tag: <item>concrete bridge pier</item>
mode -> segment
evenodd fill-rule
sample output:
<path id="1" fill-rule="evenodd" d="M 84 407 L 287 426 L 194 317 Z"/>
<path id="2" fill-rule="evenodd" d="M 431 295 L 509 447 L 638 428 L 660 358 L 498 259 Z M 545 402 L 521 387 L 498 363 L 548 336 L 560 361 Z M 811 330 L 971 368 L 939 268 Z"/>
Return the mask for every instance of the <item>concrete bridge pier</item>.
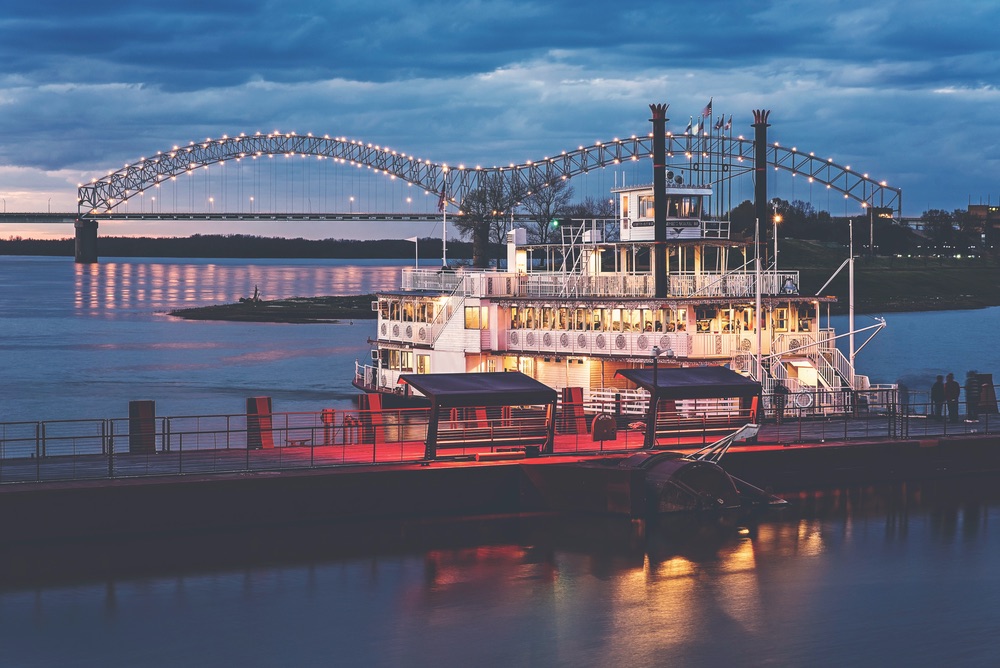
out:
<path id="1" fill-rule="evenodd" d="M 80 218 L 75 221 L 75 262 L 80 263 L 98 263 L 97 238 L 98 221 L 90 219 Z"/>

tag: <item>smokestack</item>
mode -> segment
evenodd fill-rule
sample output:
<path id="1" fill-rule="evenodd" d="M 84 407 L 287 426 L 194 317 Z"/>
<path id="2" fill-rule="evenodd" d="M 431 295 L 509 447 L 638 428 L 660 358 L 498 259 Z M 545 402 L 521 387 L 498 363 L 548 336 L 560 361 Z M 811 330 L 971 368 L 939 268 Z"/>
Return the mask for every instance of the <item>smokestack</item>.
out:
<path id="1" fill-rule="evenodd" d="M 650 120 L 653 125 L 653 178 L 654 200 L 654 290 L 656 298 L 666 298 L 668 286 L 667 275 L 666 234 L 667 203 L 666 198 L 666 166 L 665 129 L 667 104 L 650 104 L 652 116 Z"/>
<path id="2" fill-rule="evenodd" d="M 767 122 L 770 110 L 753 110 L 754 122 L 752 126 L 755 130 L 754 143 L 754 149 L 755 167 L 754 172 L 755 214 L 759 225 L 763 226 L 767 220 L 768 213 L 767 190 L 767 128 L 771 125 Z"/>

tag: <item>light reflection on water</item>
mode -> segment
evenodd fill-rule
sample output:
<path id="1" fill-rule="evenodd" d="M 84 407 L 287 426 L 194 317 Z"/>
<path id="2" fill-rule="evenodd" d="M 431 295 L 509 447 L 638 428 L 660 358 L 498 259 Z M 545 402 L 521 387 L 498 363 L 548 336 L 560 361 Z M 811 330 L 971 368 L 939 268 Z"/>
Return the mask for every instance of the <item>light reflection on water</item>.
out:
<path id="1" fill-rule="evenodd" d="M 305 261 L 284 260 L 282 265 L 271 261 L 236 261 L 112 259 L 95 264 L 85 265 L 74 264 L 74 306 L 81 310 L 110 312 L 140 308 L 163 310 L 218 303 L 230 303 L 253 296 L 255 287 L 260 289 L 262 299 L 278 299 L 327 295 L 348 295 L 367 294 L 379 289 L 396 289 L 400 280 L 400 265 L 382 260 L 365 262 Z"/>
<path id="2" fill-rule="evenodd" d="M 97 546 L 44 546 L 45 560 L 5 551 L 0 588 L 0 617 L 5 665 L 180 665 L 506 666 L 789 665 L 795 666 L 992 664 L 998 649 L 1000 579 L 994 561 L 1000 542 L 996 481 L 972 479 L 840 490 L 798 497 L 790 510 L 743 520 L 750 531 L 742 536 L 731 523 L 685 517 L 656 526 L 599 518 L 524 518 L 342 528 L 318 527 Z"/>
<path id="3" fill-rule="evenodd" d="M 164 315 L 174 308 L 232 302 L 251 295 L 257 285 L 265 299 L 365 293 L 397 287 L 403 262 L 352 260 L 161 260 L 106 258 L 96 265 L 77 265 L 70 258 L 0 256 L 0 311 L 5 319 L 0 344 L 5 383 L 0 383 L 0 421 L 104 418 L 125 416 L 130 399 L 154 399 L 158 415 L 242 413 L 247 396 L 272 396 L 277 412 L 308 411 L 349 406 L 357 392 L 351 385 L 355 359 L 367 359 L 371 321 L 303 325 L 186 321 Z"/>

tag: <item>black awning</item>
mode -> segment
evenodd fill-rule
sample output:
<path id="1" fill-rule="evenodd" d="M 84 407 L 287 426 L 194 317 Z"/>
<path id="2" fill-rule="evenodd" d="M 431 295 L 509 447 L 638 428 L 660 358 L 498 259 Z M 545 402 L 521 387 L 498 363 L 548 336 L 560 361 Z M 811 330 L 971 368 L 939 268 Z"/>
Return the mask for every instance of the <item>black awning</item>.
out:
<path id="1" fill-rule="evenodd" d="M 687 399 L 747 397 L 758 396 L 761 392 L 761 384 L 731 370 L 720 366 L 709 366 L 705 367 L 675 368 L 657 368 L 657 394 L 662 399 Z M 648 391 L 653 387 L 653 368 L 627 369 L 617 371 L 615 375 L 620 375 Z"/>
<path id="2" fill-rule="evenodd" d="M 557 395 L 555 390 L 519 372 L 495 372 L 485 373 L 402 374 L 400 379 L 431 399 L 433 403 L 442 407 L 537 405 L 549 404 L 556 401 Z"/>

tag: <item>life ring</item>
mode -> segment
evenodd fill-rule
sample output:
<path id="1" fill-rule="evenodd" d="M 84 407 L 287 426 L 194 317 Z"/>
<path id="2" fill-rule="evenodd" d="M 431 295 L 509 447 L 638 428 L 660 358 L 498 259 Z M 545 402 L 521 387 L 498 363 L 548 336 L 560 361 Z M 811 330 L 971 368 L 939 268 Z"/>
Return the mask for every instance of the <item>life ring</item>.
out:
<path id="1" fill-rule="evenodd" d="M 795 404 L 800 408 L 807 408 L 812 406 L 814 399 L 811 393 L 801 392 L 795 395 Z"/>

